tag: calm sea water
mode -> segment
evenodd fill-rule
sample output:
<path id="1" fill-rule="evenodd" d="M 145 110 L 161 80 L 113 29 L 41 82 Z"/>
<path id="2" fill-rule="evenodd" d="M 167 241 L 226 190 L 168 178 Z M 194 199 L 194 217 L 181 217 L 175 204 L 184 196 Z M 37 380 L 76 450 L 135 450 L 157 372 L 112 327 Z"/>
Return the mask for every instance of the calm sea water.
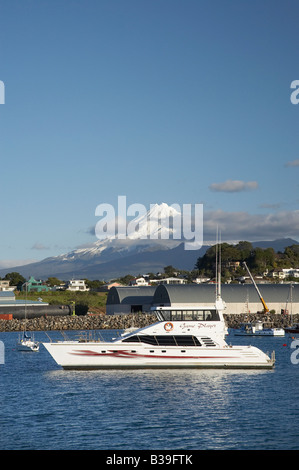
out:
<path id="1" fill-rule="evenodd" d="M 59 368 L 42 345 L 38 353 L 22 353 L 15 350 L 18 333 L 0 333 L 0 339 L 5 344 L 5 364 L 0 365 L 0 426 L 1 432 L 0 449 L 87 450 L 149 450 L 166 449 L 170 450 L 283 449 L 299 449 L 299 365 L 291 364 L 290 338 L 250 338 L 234 337 L 232 333 L 227 338 L 228 343 L 256 345 L 266 352 L 275 350 L 277 362 L 274 370 L 266 371 L 197 370 L 79 371 L 65 371 Z M 35 332 L 35 340 L 48 341 L 44 332 Z M 62 339 L 59 332 L 51 332 L 50 337 Z M 103 331 L 103 336 L 112 337 L 116 332 Z M 68 332 L 68 337 L 73 338 L 79 332 Z"/>

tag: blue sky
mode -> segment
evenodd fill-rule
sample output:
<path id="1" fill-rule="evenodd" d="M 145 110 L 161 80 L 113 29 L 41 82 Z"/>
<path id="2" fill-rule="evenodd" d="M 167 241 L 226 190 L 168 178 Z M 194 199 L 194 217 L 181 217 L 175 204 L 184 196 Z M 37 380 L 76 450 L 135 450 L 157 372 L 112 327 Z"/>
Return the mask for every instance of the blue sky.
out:
<path id="1" fill-rule="evenodd" d="M 220 225 L 223 240 L 255 240 L 291 237 L 299 240 L 299 106 L 291 103 L 291 82 L 299 79 L 298 1 L 285 0 L 33 0 L 0 0 L 0 79 L 5 83 L 5 104 L 0 106 L 0 156 L 1 160 L 0 209 L 0 267 L 60 254 L 96 240 L 91 229 L 96 223 L 95 208 L 103 202 L 117 206 L 117 195 L 126 195 L 128 204 L 139 203 L 149 208 L 150 204 L 165 202 L 169 204 L 204 203 L 204 238 L 210 241 L 215 235 L 215 226 Z"/>

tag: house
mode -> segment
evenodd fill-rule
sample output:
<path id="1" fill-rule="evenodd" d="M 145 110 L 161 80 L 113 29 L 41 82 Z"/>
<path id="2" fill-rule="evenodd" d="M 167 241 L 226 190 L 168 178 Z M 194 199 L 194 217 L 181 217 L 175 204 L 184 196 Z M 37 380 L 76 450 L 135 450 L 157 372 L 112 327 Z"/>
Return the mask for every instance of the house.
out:
<path id="1" fill-rule="evenodd" d="M 38 280 L 38 282 L 32 275 L 29 280 L 22 285 L 22 291 L 33 292 L 46 292 L 50 290 L 51 290 L 51 288 L 45 284 L 44 284 L 42 280 Z"/>
<path id="2" fill-rule="evenodd" d="M 202 277 L 197 277 L 193 282 L 197 284 L 206 283 L 210 281 L 212 279 L 209 277 L 200 276 Z"/>
<path id="3" fill-rule="evenodd" d="M 148 286 L 149 284 L 144 277 L 139 277 L 141 278 L 134 279 L 130 281 L 129 286 Z"/>
<path id="4" fill-rule="evenodd" d="M 16 286 L 10 286 L 10 281 L 8 280 L 0 280 L 0 291 L 11 291 L 15 290 Z"/>
<path id="5" fill-rule="evenodd" d="M 185 279 L 176 277 L 171 277 L 167 278 L 163 278 L 158 280 L 151 280 L 151 283 L 164 284 L 186 284 L 187 282 Z"/>
<path id="6" fill-rule="evenodd" d="M 291 268 L 287 269 L 282 269 L 283 272 L 285 276 L 285 278 L 290 277 L 292 277 L 299 278 L 299 269 L 297 268 Z"/>
<path id="7" fill-rule="evenodd" d="M 233 270 L 231 271 L 236 271 L 240 266 L 240 261 L 228 261 L 224 263 L 223 262 L 224 267 Z"/>
<path id="8" fill-rule="evenodd" d="M 73 280 L 68 281 L 66 290 L 73 291 L 79 291 L 84 292 L 89 291 L 89 288 L 86 286 L 85 281 L 86 280 L 77 280 L 71 279 Z"/>

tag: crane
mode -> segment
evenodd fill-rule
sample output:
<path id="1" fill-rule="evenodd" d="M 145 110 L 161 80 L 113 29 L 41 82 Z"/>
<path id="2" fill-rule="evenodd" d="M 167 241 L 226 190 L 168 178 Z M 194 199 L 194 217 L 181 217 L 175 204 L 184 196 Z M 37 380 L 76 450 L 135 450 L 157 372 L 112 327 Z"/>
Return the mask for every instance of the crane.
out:
<path id="1" fill-rule="evenodd" d="M 249 269 L 245 261 L 244 260 L 243 264 L 245 267 L 249 275 L 252 282 L 253 283 L 258 294 L 263 306 L 264 312 L 265 313 L 269 312 L 269 309 L 266 304 L 257 286 Z"/>

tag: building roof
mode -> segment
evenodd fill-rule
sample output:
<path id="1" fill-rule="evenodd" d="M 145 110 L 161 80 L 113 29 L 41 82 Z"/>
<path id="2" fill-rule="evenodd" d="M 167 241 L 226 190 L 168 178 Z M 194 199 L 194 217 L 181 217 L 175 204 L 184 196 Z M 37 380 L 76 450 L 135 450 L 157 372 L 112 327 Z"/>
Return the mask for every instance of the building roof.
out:
<path id="1" fill-rule="evenodd" d="M 24 308 L 26 304 L 28 306 L 37 305 L 48 305 L 48 303 L 37 300 L 31 300 L 17 299 L 15 298 L 15 294 L 11 291 L 0 291 L 0 303 L 1 307 L 8 306 L 24 306 Z"/>
<path id="2" fill-rule="evenodd" d="M 13 291 L 0 291 L 0 302 L 14 301 L 15 299 L 15 295 Z"/>
<path id="3" fill-rule="evenodd" d="M 151 304 L 156 288 L 151 286 L 123 287 L 113 286 L 109 291 L 107 298 L 107 305 L 118 304 L 145 304 L 143 303 Z"/>
<path id="4" fill-rule="evenodd" d="M 209 304 L 215 302 L 216 294 L 216 284 L 192 284 L 178 285 L 164 284 L 159 286 L 117 287 L 112 287 L 109 291 L 107 298 L 107 305 L 130 304 L 147 304 L 158 305 L 162 304 L 166 305 L 177 304 Z M 252 284 L 225 284 L 221 286 L 221 293 L 223 300 L 227 303 L 244 303 L 249 302 L 256 303 L 261 302 L 255 288 Z M 273 303 L 286 303 L 291 301 L 290 288 L 290 284 L 260 284 L 258 287 L 267 305 Z M 299 303 L 299 284 L 294 284 L 292 291 L 292 299 L 294 303 Z"/>
<path id="5" fill-rule="evenodd" d="M 201 284 L 199 285 L 161 285 L 157 287 L 153 300 L 154 305 L 162 304 L 207 303 L 214 303 L 216 296 L 216 284 Z M 224 301 L 228 303 L 256 302 L 260 301 L 259 297 L 254 286 L 246 284 L 225 284 L 221 286 L 221 294 Z M 284 302 L 290 301 L 290 285 L 286 284 L 262 284 L 258 287 L 265 302 L 270 304 L 274 302 Z M 292 296 L 293 302 L 299 302 L 299 285 L 294 285 L 292 292 Z"/>

